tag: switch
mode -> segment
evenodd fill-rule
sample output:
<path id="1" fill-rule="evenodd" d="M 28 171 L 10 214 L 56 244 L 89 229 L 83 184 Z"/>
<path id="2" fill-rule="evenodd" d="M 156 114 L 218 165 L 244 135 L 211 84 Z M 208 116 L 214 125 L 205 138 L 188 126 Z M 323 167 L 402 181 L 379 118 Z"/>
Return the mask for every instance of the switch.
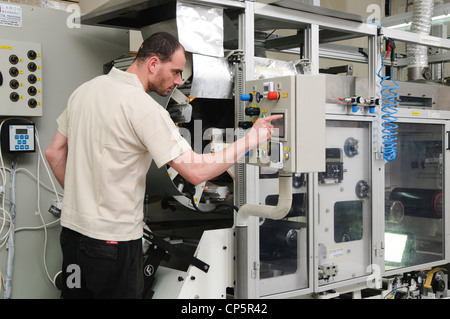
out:
<path id="1" fill-rule="evenodd" d="M 258 91 L 255 95 L 256 101 L 257 102 L 259 103 L 263 97 L 264 96 L 260 93 Z"/>
<path id="2" fill-rule="evenodd" d="M 241 121 L 243 122 L 239 122 L 238 125 L 239 128 L 246 129 L 251 128 L 253 126 L 253 122 L 249 121 Z"/>
<path id="3" fill-rule="evenodd" d="M 256 107 L 249 107 L 245 109 L 245 115 L 250 116 L 259 116 L 261 112 L 260 108 Z"/>

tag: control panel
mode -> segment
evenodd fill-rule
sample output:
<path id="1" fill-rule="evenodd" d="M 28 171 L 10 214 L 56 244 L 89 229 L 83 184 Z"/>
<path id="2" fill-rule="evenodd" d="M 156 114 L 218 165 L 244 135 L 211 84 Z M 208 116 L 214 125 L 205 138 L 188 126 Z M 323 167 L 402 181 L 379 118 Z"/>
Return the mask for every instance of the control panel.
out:
<path id="1" fill-rule="evenodd" d="M 246 120 L 238 124 L 242 129 L 250 128 L 257 118 L 277 114 L 282 114 L 283 118 L 272 122 L 275 129 L 271 140 L 250 151 L 247 157 L 247 163 L 254 165 L 272 167 L 285 172 L 297 173 L 316 172 L 325 171 L 325 77 L 321 75 L 296 75 L 250 81 L 246 82 L 246 88 L 250 93 L 241 95 L 241 100 L 246 102 L 245 109 Z"/>
<path id="2" fill-rule="evenodd" d="M 42 86 L 42 67 L 41 44 L 0 39 L 0 116 L 42 116 L 42 105 L 43 101 Z"/>
<path id="3" fill-rule="evenodd" d="M 35 128 L 34 124 L 19 125 L 15 124 L 11 124 L 9 127 L 9 152 L 35 152 Z"/>

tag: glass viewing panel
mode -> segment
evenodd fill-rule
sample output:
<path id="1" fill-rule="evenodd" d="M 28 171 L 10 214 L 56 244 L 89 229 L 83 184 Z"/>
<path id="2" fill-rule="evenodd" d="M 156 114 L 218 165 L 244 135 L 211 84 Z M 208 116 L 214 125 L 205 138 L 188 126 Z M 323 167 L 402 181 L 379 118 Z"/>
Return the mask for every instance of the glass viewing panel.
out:
<path id="1" fill-rule="evenodd" d="M 423 264 L 440 260 L 444 258 L 444 239 L 443 196 L 444 192 L 443 175 L 444 162 L 443 155 L 443 148 L 444 126 L 433 124 L 399 123 L 398 134 L 397 156 L 395 160 L 386 164 L 385 187 L 386 218 L 385 223 L 385 262 L 386 270 Z"/>
<path id="2" fill-rule="evenodd" d="M 260 288 L 261 296 L 300 289 L 308 287 L 307 244 L 307 204 L 308 200 L 307 183 L 307 174 L 293 174 L 293 199 L 291 209 L 285 218 L 281 220 L 260 219 L 259 230 L 260 268 L 259 273 L 261 281 Z M 278 202 L 278 183 L 277 174 L 261 174 L 261 202 L 266 205 L 276 206 Z"/>
<path id="3" fill-rule="evenodd" d="M 360 200 L 356 201 L 352 201 L 336 202 L 334 206 L 334 242 L 339 243 L 360 240 L 362 239 L 363 231 L 363 202 Z"/>

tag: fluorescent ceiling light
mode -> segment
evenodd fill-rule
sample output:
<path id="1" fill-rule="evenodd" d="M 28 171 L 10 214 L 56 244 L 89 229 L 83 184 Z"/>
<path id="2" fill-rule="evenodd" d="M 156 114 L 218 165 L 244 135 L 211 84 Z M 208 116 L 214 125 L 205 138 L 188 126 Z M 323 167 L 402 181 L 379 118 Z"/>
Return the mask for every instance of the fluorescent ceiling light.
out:
<path id="1" fill-rule="evenodd" d="M 432 22 L 442 23 L 445 22 L 450 21 L 450 15 L 438 15 L 440 16 L 433 17 L 431 18 Z M 412 22 L 406 22 L 404 23 L 391 26 L 388 26 L 388 28 L 397 29 L 406 29 L 410 27 L 411 23 Z M 442 20 L 443 21 L 438 21 L 438 20 Z"/>

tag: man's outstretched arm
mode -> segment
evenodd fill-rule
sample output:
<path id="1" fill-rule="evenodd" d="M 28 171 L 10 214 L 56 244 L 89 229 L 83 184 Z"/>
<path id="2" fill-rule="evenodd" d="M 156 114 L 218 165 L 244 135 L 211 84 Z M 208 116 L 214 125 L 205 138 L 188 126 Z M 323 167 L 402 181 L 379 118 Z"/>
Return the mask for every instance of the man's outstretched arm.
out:
<path id="1" fill-rule="evenodd" d="M 67 139 L 65 136 L 58 132 L 57 132 L 54 137 L 48 148 L 46 149 L 45 154 L 47 160 L 59 184 L 64 188 L 64 181 L 66 166 L 68 148 Z"/>

